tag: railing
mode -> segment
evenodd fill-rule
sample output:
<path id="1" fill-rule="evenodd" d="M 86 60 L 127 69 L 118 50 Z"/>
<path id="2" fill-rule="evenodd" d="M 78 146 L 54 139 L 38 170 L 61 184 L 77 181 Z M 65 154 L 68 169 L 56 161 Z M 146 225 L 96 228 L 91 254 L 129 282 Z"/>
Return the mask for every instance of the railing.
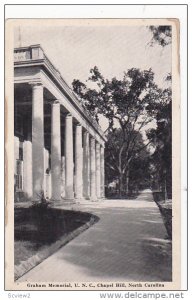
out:
<path id="1" fill-rule="evenodd" d="M 44 56 L 44 52 L 40 45 L 31 45 L 33 46 L 25 47 L 15 48 L 14 51 L 14 62 L 19 62 L 23 61 L 32 60 L 44 59 L 45 55 Z"/>
<path id="2" fill-rule="evenodd" d="M 23 61 L 27 60 L 32 59 L 31 54 L 31 53 L 30 49 L 26 48 L 27 49 L 22 49 L 22 48 L 20 49 L 15 49 L 14 52 L 14 60 L 15 62 L 19 61 Z"/>

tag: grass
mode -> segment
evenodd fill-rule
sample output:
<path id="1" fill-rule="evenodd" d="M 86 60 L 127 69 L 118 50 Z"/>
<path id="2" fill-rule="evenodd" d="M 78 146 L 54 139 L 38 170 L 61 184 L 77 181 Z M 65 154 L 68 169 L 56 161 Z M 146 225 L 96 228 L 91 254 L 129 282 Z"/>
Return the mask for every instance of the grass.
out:
<path id="1" fill-rule="evenodd" d="M 35 256 L 40 255 L 41 257 L 41 261 L 49 255 L 58 250 L 58 247 L 61 247 L 68 236 L 76 231 L 76 232 L 86 224 L 90 221 L 93 215 L 83 212 L 66 210 L 62 210 L 50 208 L 43 209 L 35 207 L 21 208 L 15 208 L 14 229 L 14 237 L 15 241 L 14 246 L 14 254 L 15 266 L 19 266 L 24 263 L 28 261 Z M 25 268 L 29 269 L 32 267 L 28 266 Z M 25 270 L 20 273 L 25 273 Z M 71 238 L 67 240 L 68 242 Z"/>
<path id="2" fill-rule="evenodd" d="M 163 193 L 159 192 L 153 192 L 154 201 L 156 202 L 158 206 L 162 216 L 167 232 L 169 239 L 172 239 L 172 200 L 170 199 L 165 201 L 163 197 Z"/>

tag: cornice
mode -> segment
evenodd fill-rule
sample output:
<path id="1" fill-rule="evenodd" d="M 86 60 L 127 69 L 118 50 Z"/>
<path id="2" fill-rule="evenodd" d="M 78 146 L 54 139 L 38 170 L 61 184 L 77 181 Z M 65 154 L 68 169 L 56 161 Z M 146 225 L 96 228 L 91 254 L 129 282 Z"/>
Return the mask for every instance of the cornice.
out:
<path id="1" fill-rule="evenodd" d="M 52 80 L 67 97 L 78 110 L 84 117 L 95 129 L 97 131 L 104 141 L 106 141 L 106 138 L 104 134 L 99 125 L 86 109 L 80 102 L 76 95 L 74 93 L 63 78 L 58 70 L 53 65 L 45 54 L 41 46 L 39 45 L 34 45 L 32 46 L 19 48 L 15 48 L 14 50 L 17 54 L 21 49 L 21 53 L 29 51 L 28 58 L 22 60 L 18 60 L 14 61 L 14 67 L 16 68 L 27 67 L 34 67 L 39 66 L 43 69 L 48 73 Z M 39 58 L 37 58 L 33 59 L 32 53 L 33 49 L 38 50 L 40 53 Z"/>

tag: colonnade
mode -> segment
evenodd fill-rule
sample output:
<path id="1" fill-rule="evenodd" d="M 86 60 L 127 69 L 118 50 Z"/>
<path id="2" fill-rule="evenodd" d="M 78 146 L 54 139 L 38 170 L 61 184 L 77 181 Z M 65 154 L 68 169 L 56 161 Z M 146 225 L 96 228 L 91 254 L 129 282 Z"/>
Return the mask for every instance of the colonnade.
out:
<path id="1" fill-rule="evenodd" d="M 51 198 L 54 200 L 61 200 L 62 181 L 61 180 L 61 149 L 63 146 L 65 159 L 65 188 L 65 199 L 70 201 L 76 199 L 80 200 L 85 199 L 95 201 L 104 197 L 104 148 L 95 137 L 90 134 L 89 131 L 76 121 L 74 123 L 74 118 L 70 112 L 67 113 L 65 117 L 65 132 L 63 140 L 61 137 L 61 121 L 60 114 L 61 104 L 57 99 L 52 103 L 51 122 L 51 176 L 52 194 Z M 34 201 L 43 188 L 44 184 L 44 110 L 43 85 L 40 83 L 33 83 L 32 86 L 32 163 L 33 197 Z M 73 128 L 75 125 L 75 139 L 73 139 Z M 64 141 L 62 145 L 60 141 Z M 76 145 L 72 145 L 74 141 Z"/>

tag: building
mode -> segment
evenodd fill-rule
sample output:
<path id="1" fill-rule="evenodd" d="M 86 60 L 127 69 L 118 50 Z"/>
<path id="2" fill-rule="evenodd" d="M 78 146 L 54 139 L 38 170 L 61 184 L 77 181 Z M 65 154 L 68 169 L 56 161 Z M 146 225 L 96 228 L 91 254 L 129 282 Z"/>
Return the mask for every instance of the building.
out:
<path id="1" fill-rule="evenodd" d="M 47 57 L 40 45 L 34 45 L 27 47 L 22 47 L 14 49 L 14 146 L 15 164 L 14 168 L 15 180 L 15 201 L 30 200 L 38 200 L 43 192 L 48 199 L 57 200 L 72 201 L 77 198 L 79 202 L 83 199 L 96 201 L 104 196 L 104 148 L 106 139 L 100 127 L 85 108 L 64 80 L 59 72 L 53 65 Z"/>

